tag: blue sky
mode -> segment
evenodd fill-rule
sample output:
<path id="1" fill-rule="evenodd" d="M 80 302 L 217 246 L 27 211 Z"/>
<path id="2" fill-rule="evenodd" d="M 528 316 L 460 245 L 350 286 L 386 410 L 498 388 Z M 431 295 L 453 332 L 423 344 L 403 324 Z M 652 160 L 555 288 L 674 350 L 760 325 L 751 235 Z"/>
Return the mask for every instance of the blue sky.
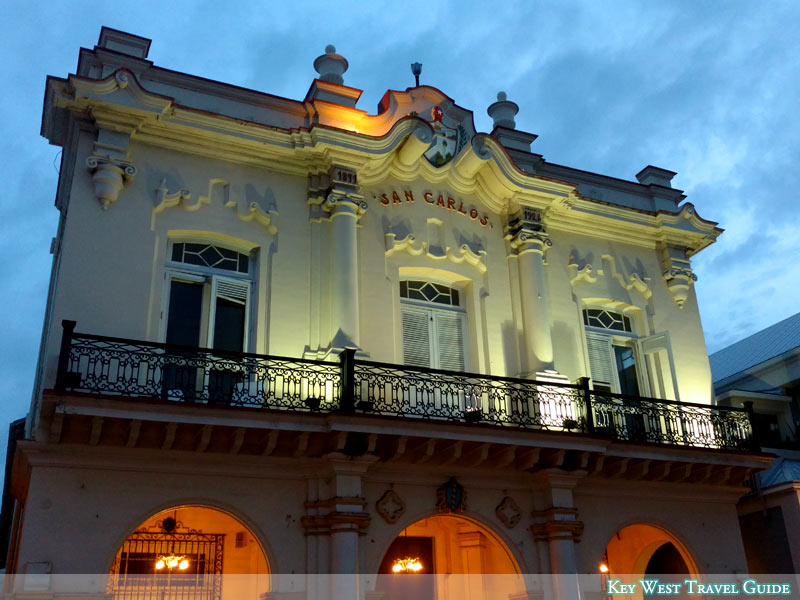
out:
<path id="1" fill-rule="evenodd" d="M 40 338 L 51 259 L 48 249 L 58 221 L 54 205 L 59 150 L 38 135 L 46 75 L 65 76 L 75 70 L 79 47 L 93 47 L 103 24 L 153 39 L 149 58 L 160 66 L 294 98 L 302 98 L 315 74 L 311 62 L 331 42 L 351 62 L 344 83 L 365 90 L 358 106 L 373 112 L 384 91 L 413 85 L 409 63 L 423 62 L 422 82 L 437 87 L 474 113 L 478 130 L 492 130 L 485 110 L 500 89 L 521 106 L 516 127 L 540 135 L 532 147 L 549 161 L 631 180 L 642 167 L 652 164 L 678 172 L 672 185 L 684 190 L 702 217 L 718 221 L 727 230 L 716 244 L 694 259 L 701 314 L 710 352 L 799 311 L 800 249 L 798 194 L 800 187 L 800 124 L 796 116 L 800 89 L 800 55 L 796 41 L 800 2 L 689 1 L 417 2 L 286 3 L 262 2 L 11 2 L 3 0 L 4 34 L 0 38 L 3 143 L 0 147 L 0 179 L 7 187 L 0 201 L 0 273 L 5 289 L 0 302 L 5 321 L 0 339 L 1 454 L 5 448 L 6 423 L 27 411 Z"/>

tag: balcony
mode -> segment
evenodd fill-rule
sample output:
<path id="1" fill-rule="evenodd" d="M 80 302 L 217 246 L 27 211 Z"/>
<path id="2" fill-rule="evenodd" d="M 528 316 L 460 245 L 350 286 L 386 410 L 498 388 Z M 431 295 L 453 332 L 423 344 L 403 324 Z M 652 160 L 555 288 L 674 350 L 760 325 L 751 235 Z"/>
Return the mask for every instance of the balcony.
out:
<path id="1" fill-rule="evenodd" d="M 679 402 L 592 391 L 586 378 L 575 384 L 554 384 L 522 379 L 410 367 L 355 359 L 354 351 L 345 351 L 338 362 L 310 360 L 243 353 L 226 353 L 202 348 L 184 347 L 74 332 L 74 322 L 65 320 L 55 390 L 61 392 L 176 403 L 312 413 L 362 414 L 399 419 L 454 422 L 500 428 L 599 436 L 619 441 L 732 450 L 757 450 L 752 431 L 752 413 L 744 409 Z"/>

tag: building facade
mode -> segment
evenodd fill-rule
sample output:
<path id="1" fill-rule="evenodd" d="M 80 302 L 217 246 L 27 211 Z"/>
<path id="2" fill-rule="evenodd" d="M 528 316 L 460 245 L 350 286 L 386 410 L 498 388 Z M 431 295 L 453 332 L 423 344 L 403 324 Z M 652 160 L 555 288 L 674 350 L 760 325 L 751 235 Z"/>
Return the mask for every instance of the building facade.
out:
<path id="1" fill-rule="evenodd" d="M 146 59 L 150 40 L 104 27 L 94 50 L 81 49 L 76 75 L 47 78 L 42 135 L 64 149 L 55 206 L 61 214 L 35 395 L 24 431 L 16 441 L 10 485 L 8 572 L 22 574 L 12 591 L 51 593 L 60 574 L 111 574 L 106 592 L 118 597 L 151 597 L 127 579 L 173 572 L 181 576 L 255 575 L 240 582 L 183 589 L 188 597 L 294 597 L 278 574 L 388 574 L 412 570 L 437 575 L 651 573 L 735 574 L 747 571 L 735 507 L 745 480 L 770 462 L 755 446 L 747 409 L 714 406 L 709 366 L 694 291 L 690 259 L 720 235 L 670 183 L 674 173 L 648 165 L 629 182 L 549 163 L 530 149 L 536 136 L 514 129 L 518 107 L 503 94 L 487 109 L 495 124 L 491 134 L 476 132 L 472 113 L 432 86 L 386 92 L 374 115 L 355 107 L 361 91 L 343 84 L 348 62 L 331 47 L 313 62 L 317 73 L 304 100 L 291 100 L 161 68 Z M 576 589 L 521 579 L 468 587 L 473 597 L 575 597 Z M 359 582 L 358 594 L 392 598 L 379 581 Z M 437 579 L 428 591 L 441 597 L 464 592 Z M 352 594 L 332 583 L 325 593 Z"/>
<path id="2" fill-rule="evenodd" d="M 800 446 L 797 439 L 797 427 L 800 421 L 800 314 L 796 314 L 714 353 L 709 357 L 717 404 L 731 406 L 753 406 L 754 422 L 760 444 L 765 450 L 778 456 L 768 470 L 755 474 L 751 481 L 751 491 L 739 502 L 738 509 L 749 569 L 753 572 L 768 573 L 800 573 L 800 544 L 793 533 L 800 524 Z"/>

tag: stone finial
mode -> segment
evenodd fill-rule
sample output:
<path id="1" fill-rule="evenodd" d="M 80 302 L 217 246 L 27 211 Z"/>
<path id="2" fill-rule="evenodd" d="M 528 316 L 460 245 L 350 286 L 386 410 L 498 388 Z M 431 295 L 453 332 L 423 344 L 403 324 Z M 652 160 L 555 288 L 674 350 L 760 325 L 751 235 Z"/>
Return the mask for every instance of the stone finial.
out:
<path id="1" fill-rule="evenodd" d="M 336 54 L 336 49 L 332 44 L 325 47 L 325 53 L 316 58 L 313 65 L 321 80 L 337 84 L 342 85 L 344 81 L 342 75 L 347 70 L 349 65 L 347 60 L 343 56 Z"/>
<path id="2" fill-rule="evenodd" d="M 517 104 L 508 100 L 505 92 L 502 91 L 497 93 L 497 101 L 488 107 L 487 112 L 492 119 L 494 127 L 504 127 L 510 129 L 515 129 L 515 123 L 514 118 L 520 109 Z"/>

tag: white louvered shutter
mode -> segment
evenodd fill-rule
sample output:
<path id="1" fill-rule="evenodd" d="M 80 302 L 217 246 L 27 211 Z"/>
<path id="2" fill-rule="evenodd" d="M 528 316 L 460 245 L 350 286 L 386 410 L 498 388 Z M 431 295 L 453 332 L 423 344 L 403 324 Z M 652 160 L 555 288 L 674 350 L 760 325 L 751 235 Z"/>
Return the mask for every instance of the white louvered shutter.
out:
<path id="1" fill-rule="evenodd" d="M 245 351 L 248 347 L 249 317 L 249 298 L 251 286 L 250 281 L 242 281 L 214 276 L 212 281 L 211 317 L 209 321 L 209 347 L 238 351 Z M 236 311 L 242 318 L 234 317 L 235 329 L 228 329 L 227 341 L 221 345 L 219 335 L 225 333 L 227 327 L 231 326 L 230 321 L 225 324 L 218 322 L 217 315 L 218 305 L 220 300 L 241 306 L 240 311 Z M 241 338 L 239 339 L 229 337 L 234 333 Z"/>
<path id="2" fill-rule="evenodd" d="M 216 296 L 225 298 L 234 302 L 241 304 L 247 304 L 250 286 L 249 283 L 239 282 L 229 280 L 217 279 L 216 286 Z"/>
<path id="3" fill-rule="evenodd" d="M 465 370 L 465 359 L 463 325 L 463 315 L 449 314 L 435 311 L 434 316 L 438 364 L 436 366 L 441 369 L 460 371 Z"/>
<path id="4" fill-rule="evenodd" d="M 644 358 L 644 362 L 647 366 L 647 379 L 650 388 L 647 393 L 656 397 L 671 400 L 678 400 L 677 389 L 675 385 L 674 368 L 668 333 L 664 332 L 639 339 L 637 343 L 640 355 Z"/>
<path id="5" fill-rule="evenodd" d="M 430 313 L 426 311 L 402 308 L 402 317 L 403 360 L 405 365 L 423 367 L 431 367 L 431 358 Z"/>
<path id="6" fill-rule="evenodd" d="M 616 390 L 616 367 L 610 338 L 604 336 L 594 335 L 587 333 L 586 341 L 590 366 L 591 378 L 595 384 L 604 385 Z"/>

